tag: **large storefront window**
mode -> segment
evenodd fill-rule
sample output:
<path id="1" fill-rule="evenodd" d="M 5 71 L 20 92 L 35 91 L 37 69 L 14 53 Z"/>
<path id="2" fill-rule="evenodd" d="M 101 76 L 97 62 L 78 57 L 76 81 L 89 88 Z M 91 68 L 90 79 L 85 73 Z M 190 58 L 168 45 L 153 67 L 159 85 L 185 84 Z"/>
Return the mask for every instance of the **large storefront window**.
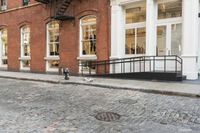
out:
<path id="1" fill-rule="evenodd" d="M 59 66 L 59 47 L 60 43 L 59 38 L 60 34 L 59 33 L 59 22 L 57 21 L 53 21 L 47 24 L 47 60 L 46 58 L 47 62 L 47 71 L 52 71 L 50 70 L 54 71 L 55 70 L 56 72 Z"/>
<path id="2" fill-rule="evenodd" d="M 182 15 L 182 0 L 173 0 L 175 1 L 170 1 L 166 2 L 166 1 L 162 2 L 161 1 L 158 5 L 158 19 L 162 19 L 171 18 L 181 17 Z"/>
<path id="3" fill-rule="evenodd" d="M 96 55 L 96 17 L 94 16 L 86 16 L 88 17 L 84 17 L 81 21 L 81 28 L 82 32 L 81 39 L 81 55 Z"/>
<path id="4" fill-rule="evenodd" d="M 7 61 L 7 49 L 8 45 L 7 34 L 7 29 L 1 29 L 0 32 L 0 66 L 6 66 L 8 62 Z"/>
<path id="5" fill-rule="evenodd" d="M 29 26 L 25 26 L 21 28 L 21 69 L 30 69 L 30 54 L 31 56 L 30 47 L 30 30 Z"/>
<path id="6" fill-rule="evenodd" d="M 146 29 L 145 25 L 146 17 L 146 2 L 142 2 L 144 3 L 137 3 L 134 7 L 126 9 L 126 23 L 125 40 L 125 54 L 129 55 L 130 54 L 145 54 L 146 48 Z"/>

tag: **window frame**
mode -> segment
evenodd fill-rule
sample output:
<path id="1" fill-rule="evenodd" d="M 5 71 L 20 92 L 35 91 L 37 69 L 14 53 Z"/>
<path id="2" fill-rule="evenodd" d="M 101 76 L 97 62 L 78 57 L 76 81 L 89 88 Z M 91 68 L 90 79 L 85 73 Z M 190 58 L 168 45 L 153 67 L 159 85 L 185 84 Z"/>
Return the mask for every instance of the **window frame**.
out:
<path id="1" fill-rule="evenodd" d="M 20 59 L 19 57 L 20 63 L 20 70 L 28 70 L 28 71 L 30 70 L 31 54 L 31 30 L 29 25 L 25 25 L 21 27 L 20 30 L 21 41 L 20 46 L 20 52 L 21 50 L 20 55 Z M 28 36 L 29 41 L 28 39 L 28 44 L 26 43 L 25 45 L 24 41 L 25 43 L 24 39 L 25 39 L 24 37 L 25 33 L 28 34 L 29 38 Z M 27 55 L 25 55 L 24 47 L 27 46 L 29 47 L 29 54 Z M 29 63 L 29 67 L 24 67 L 23 65 L 24 61 L 28 61 Z M 25 31 L 25 29 L 28 29 L 28 31 Z"/>
<path id="2" fill-rule="evenodd" d="M 97 19 L 96 15 L 88 15 L 83 17 L 78 21 L 80 21 L 80 25 L 79 29 L 80 29 L 79 39 L 80 37 L 79 41 L 80 39 L 79 46 L 79 55 L 81 58 L 96 59 L 97 55 L 98 54 L 83 54 L 83 41 L 91 41 L 89 40 L 84 40 L 83 37 L 84 39 L 83 32 L 83 26 L 90 26 L 95 25 L 96 27 L 96 28 L 93 32 L 95 31 L 96 32 L 96 36 L 95 34 L 96 38 L 94 39 L 95 43 L 95 47 L 97 47 Z M 96 22 L 92 22 L 83 24 L 83 20 L 88 17 L 92 17 L 96 19 Z M 97 50 L 96 51 L 97 53 Z"/>
<path id="3" fill-rule="evenodd" d="M 3 53 L 5 53 L 9 54 L 8 53 L 7 49 L 8 51 L 8 43 L 7 41 L 7 46 L 6 53 L 5 51 L 3 52 L 3 47 L 2 36 L 3 36 L 2 32 L 5 31 L 6 31 L 6 37 L 8 41 L 8 33 L 8 32 L 7 28 L 4 28 L 0 29 L 0 67 L 3 68 L 7 68 L 8 64 L 8 59 L 7 55 L 3 55 Z M 7 60 L 7 64 L 3 64 L 3 60 Z"/>
<path id="4" fill-rule="evenodd" d="M 143 54 L 137 54 L 136 52 L 133 54 L 126 54 L 126 30 L 134 30 L 135 32 L 135 39 L 134 37 L 135 43 L 135 49 L 137 46 L 137 33 L 138 29 L 144 28 L 145 29 L 145 33 L 146 31 L 146 17 L 145 19 L 145 21 L 141 22 L 129 23 L 125 23 L 127 22 L 126 19 L 127 15 L 126 17 L 127 13 L 126 15 L 126 10 L 133 8 L 135 8 L 142 4 L 145 4 L 146 9 L 147 8 L 146 6 L 146 2 L 144 1 L 140 2 L 138 2 L 134 5 L 131 5 L 124 8 L 124 26 L 125 24 L 124 33 L 124 43 L 123 47 L 124 51 L 123 53 L 125 57 L 129 57 L 142 56 L 146 54 L 146 48 L 147 50 L 146 43 L 147 45 L 146 38 L 146 33 L 145 34 L 145 51 L 144 49 L 145 53 Z M 147 17 L 147 13 L 146 15 L 145 13 L 146 16 L 144 16 Z M 136 48 L 135 51 L 137 51 Z"/>
<path id="5" fill-rule="evenodd" d="M 50 62 L 55 61 L 61 62 L 60 61 L 60 55 L 59 50 L 61 49 L 58 49 L 58 55 L 50 55 L 50 46 L 52 42 L 50 42 L 50 37 L 49 28 L 50 30 L 49 26 L 50 24 L 55 22 L 59 25 L 58 32 L 59 39 L 58 42 L 57 42 L 60 48 L 60 25 L 59 21 L 54 20 L 49 22 L 46 24 L 46 57 L 44 58 L 46 63 L 46 71 L 49 72 L 58 72 L 59 68 L 59 64 L 58 63 L 58 68 L 53 68 L 49 67 L 51 66 Z M 53 42 L 53 45 L 57 43 L 56 42 Z"/>
<path id="6" fill-rule="evenodd" d="M 182 31 L 183 29 L 183 0 L 182 1 L 182 6 L 181 10 L 182 8 L 181 14 L 182 12 L 181 18 L 180 16 L 176 17 L 166 18 L 159 19 L 158 16 L 159 12 L 158 5 L 169 1 L 162 1 L 164 2 L 158 1 L 156 5 L 157 7 L 156 11 L 157 17 L 156 30 L 157 28 L 157 27 L 162 26 L 166 26 L 166 43 L 165 41 L 166 45 L 166 52 L 165 52 L 166 54 L 164 55 L 171 55 L 172 51 L 172 35 L 171 30 L 172 32 L 171 26 L 175 24 L 181 24 L 182 26 Z M 183 45 L 182 38 L 181 40 L 180 53 L 182 56 L 182 49 Z M 156 45 L 158 48 L 157 37 L 157 33 L 156 36 Z M 181 39 L 182 37 L 182 32 L 181 34 Z M 156 53 L 157 55 L 159 54 L 157 53 Z M 173 0 L 175 1 L 177 0 Z"/>

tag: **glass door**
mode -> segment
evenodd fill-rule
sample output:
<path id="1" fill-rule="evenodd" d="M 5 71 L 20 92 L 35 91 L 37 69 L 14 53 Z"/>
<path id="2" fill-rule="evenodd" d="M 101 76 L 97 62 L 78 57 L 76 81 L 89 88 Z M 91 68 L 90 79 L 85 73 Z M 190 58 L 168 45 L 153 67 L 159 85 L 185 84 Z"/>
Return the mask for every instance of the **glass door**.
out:
<path id="1" fill-rule="evenodd" d="M 167 23 L 169 24 L 165 24 L 157 26 L 157 44 L 156 55 L 176 55 L 181 56 L 182 44 L 182 24 L 180 23 Z"/>

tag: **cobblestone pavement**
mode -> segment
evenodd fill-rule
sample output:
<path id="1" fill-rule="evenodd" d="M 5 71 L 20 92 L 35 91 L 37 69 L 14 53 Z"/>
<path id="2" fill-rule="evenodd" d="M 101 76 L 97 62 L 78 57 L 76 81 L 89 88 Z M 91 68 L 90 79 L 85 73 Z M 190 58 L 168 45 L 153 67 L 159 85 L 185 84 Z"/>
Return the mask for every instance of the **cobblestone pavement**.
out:
<path id="1" fill-rule="evenodd" d="M 125 90 L 118 90 L 84 86 L 76 85 L 65 85 L 23 81 L 16 80 L 0 79 L 0 133 L 180 133 L 200 133 L 200 99 L 153 94 L 149 94 Z M 113 112 L 118 114 L 121 116 L 118 120 L 109 115 L 107 118 L 104 114 L 101 118 L 109 120 L 114 119 L 114 121 L 108 122 L 97 120 L 97 114 L 102 112 Z"/>

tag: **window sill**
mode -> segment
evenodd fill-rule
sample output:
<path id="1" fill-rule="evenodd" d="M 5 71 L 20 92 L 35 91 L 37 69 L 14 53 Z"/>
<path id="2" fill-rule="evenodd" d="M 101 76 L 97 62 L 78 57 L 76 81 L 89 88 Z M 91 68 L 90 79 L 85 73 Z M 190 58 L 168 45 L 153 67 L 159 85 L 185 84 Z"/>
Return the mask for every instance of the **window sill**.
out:
<path id="1" fill-rule="evenodd" d="M 6 60 L 7 58 L 7 56 L 2 56 L 1 59 Z"/>
<path id="2" fill-rule="evenodd" d="M 0 65 L 0 70 L 7 70 L 8 65 Z"/>
<path id="3" fill-rule="evenodd" d="M 97 56 L 95 55 L 85 55 L 83 56 L 77 57 L 77 60 L 81 60 L 79 61 L 84 60 L 82 61 L 87 60 L 97 60 Z"/>
<path id="4" fill-rule="evenodd" d="M 31 57 L 29 56 L 27 57 L 20 57 L 17 59 L 22 60 L 31 60 Z"/>
<path id="5" fill-rule="evenodd" d="M 30 71 L 30 68 L 21 68 L 20 71 Z"/>
<path id="6" fill-rule="evenodd" d="M 46 57 L 43 59 L 48 60 L 60 60 L 60 57 L 58 56 L 49 56 L 51 57 Z"/>
<path id="7" fill-rule="evenodd" d="M 46 72 L 59 72 L 59 68 L 47 68 Z"/>

